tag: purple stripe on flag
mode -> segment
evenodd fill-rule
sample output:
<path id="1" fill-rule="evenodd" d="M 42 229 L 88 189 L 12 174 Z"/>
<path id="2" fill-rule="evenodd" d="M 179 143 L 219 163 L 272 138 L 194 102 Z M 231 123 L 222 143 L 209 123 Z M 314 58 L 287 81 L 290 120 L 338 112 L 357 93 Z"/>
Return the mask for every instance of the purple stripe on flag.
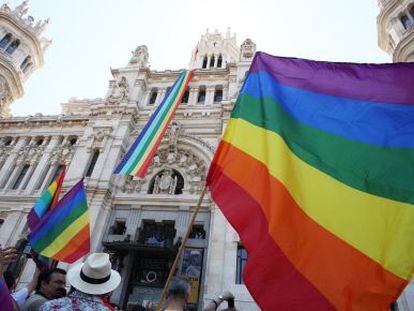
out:
<path id="1" fill-rule="evenodd" d="M 294 87 L 325 94 L 356 99 L 401 104 L 414 105 L 414 63 L 388 64 L 358 64 L 315 61 L 294 58 L 278 57 L 261 52 L 257 52 L 250 69 L 250 73 L 256 73 L 263 70 L 268 72 L 276 80 L 283 85 Z"/>

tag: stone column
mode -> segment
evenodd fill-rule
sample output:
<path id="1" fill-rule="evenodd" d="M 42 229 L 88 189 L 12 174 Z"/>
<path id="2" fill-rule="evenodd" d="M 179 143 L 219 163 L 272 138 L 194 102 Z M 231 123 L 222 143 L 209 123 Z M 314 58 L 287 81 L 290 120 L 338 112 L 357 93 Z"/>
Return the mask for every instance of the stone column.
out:
<path id="1" fill-rule="evenodd" d="M 189 105 L 193 105 L 196 104 L 198 91 L 198 87 L 190 87 L 189 90 L 189 96 L 188 103 Z"/>
<path id="2" fill-rule="evenodd" d="M 205 68 L 210 68 L 210 64 L 211 56 L 210 54 L 207 59 L 207 67 Z"/>
<path id="3" fill-rule="evenodd" d="M 228 100 L 228 86 L 223 86 L 223 99 L 221 100 L 225 101 Z"/>
<path id="4" fill-rule="evenodd" d="M 206 88 L 206 96 L 205 105 L 208 105 L 213 104 L 214 100 L 214 98 L 215 86 L 210 86 Z"/>
<path id="5" fill-rule="evenodd" d="M 12 151 L 6 160 L 0 172 L 0 186 L 3 185 L 5 189 L 5 184 L 7 183 L 6 179 L 8 179 L 14 168 L 14 163 L 17 157 L 21 147 L 25 144 L 25 140 L 24 138 L 20 138 L 17 142 L 17 144 L 15 140 L 14 144 L 15 143 L 14 147 Z"/>

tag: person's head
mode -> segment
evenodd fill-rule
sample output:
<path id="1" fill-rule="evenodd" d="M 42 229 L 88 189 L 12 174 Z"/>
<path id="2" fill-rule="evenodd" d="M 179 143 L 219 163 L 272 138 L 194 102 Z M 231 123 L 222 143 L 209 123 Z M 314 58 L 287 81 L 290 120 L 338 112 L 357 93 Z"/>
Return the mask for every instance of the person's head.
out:
<path id="1" fill-rule="evenodd" d="M 117 288 L 121 281 L 121 277 L 117 271 L 111 269 L 111 263 L 109 259 L 109 255 L 105 253 L 94 253 L 89 255 L 85 262 L 74 266 L 68 271 L 68 281 L 72 287 L 79 291 L 90 295 L 94 295 L 98 296 L 107 295 Z"/>
<path id="2" fill-rule="evenodd" d="M 5 283 L 7 287 L 10 291 L 14 290 L 16 285 L 16 281 L 15 278 L 11 272 L 7 271 L 6 270 L 3 274 L 3 276 Z"/>
<path id="3" fill-rule="evenodd" d="M 167 295 L 167 304 L 170 303 L 176 303 L 183 307 L 186 305 L 188 297 L 190 293 L 191 288 L 188 282 L 184 279 L 176 277 L 174 277 L 170 283 L 168 288 Z"/>
<path id="4" fill-rule="evenodd" d="M 60 298 L 66 296 L 66 271 L 62 269 L 56 268 L 54 269 L 46 269 L 41 271 L 39 275 L 38 282 L 36 287 L 36 291 L 40 292 L 42 294 L 47 298 L 51 300 L 51 299 L 55 299 Z"/>

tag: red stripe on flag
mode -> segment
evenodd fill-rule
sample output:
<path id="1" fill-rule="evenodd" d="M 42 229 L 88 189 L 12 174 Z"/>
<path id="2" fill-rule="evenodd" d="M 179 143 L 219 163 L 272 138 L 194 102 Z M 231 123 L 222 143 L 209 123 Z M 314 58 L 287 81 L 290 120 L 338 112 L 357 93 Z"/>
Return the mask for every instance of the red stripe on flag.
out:
<path id="1" fill-rule="evenodd" d="M 270 176 L 265 165 L 233 146 L 225 142 L 221 142 L 218 152 L 225 156 L 215 158 L 216 165 L 220 167 L 220 174 L 224 174 L 233 180 L 259 204 L 269 226 L 269 234 L 299 271 L 310 281 L 340 310 L 379 310 L 388 308 L 391 302 L 396 299 L 407 282 L 386 270 L 382 266 L 331 233 L 308 217 L 296 203 L 282 184 L 276 179 Z M 217 177 L 213 175 L 212 184 Z M 256 178 L 251 178 L 253 173 Z"/>
<path id="2" fill-rule="evenodd" d="M 251 196 L 232 180 L 222 173 L 220 167 L 212 163 L 211 172 L 213 173 L 209 181 L 211 193 L 215 201 L 239 234 L 242 242 L 249 254 L 244 273 L 245 283 L 258 305 L 264 310 L 287 310 L 291 311 L 316 310 L 335 310 L 333 305 L 302 275 L 288 259 L 268 233 L 268 223 L 259 205 Z"/>

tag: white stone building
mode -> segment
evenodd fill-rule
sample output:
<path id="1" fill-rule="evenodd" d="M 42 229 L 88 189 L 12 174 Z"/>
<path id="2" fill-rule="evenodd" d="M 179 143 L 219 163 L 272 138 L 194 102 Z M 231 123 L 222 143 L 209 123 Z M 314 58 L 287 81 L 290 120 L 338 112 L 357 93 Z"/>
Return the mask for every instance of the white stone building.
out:
<path id="1" fill-rule="evenodd" d="M 380 13 L 377 18 L 378 40 L 379 47 L 391 56 L 393 62 L 414 62 L 414 0 L 377 0 L 380 8 Z M 398 300 L 398 310 L 408 311 L 410 310 L 414 310 L 414 286 L 413 281 L 405 290 Z M 413 88 L 414 86 L 414 76 L 413 78 Z"/>
<path id="2" fill-rule="evenodd" d="M 377 18 L 378 34 L 378 45 L 391 56 L 394 62 L 414 61 L 414 0 L 378 0 L 380 8 L 380 13 Z"/>
<path id="3" fill-rule="evenodd" d="M 201 193 L 211 160 L 255 51 L 255 45 L 249 38 L 238 47 L 235 35 L 205 32 L 192 52 L 189 67 L 194 70 L 194 75 L 167 133 L 144 179 L 128 178 L 112 174 L 114 169 L 138 133 L 179 75 L 181 70 L 152 71 L 149 67 L 149 53 L 146 46 L 137 47 L 126 67 L 113 69 L 107 93 L 103 98 L 84 100 L 73 99 L 62 105 L 62 114 L 53 116 L 38 115 L 25 117 L 12 117 L 8 115 L 8 104 L 23 94 L 23 82 L 32 71 L 42 64 L 42 53 L 48 42 L 38 36 L 46 22 L 37 23 L 32 29 L 32 17 L 25 17 L 27 9 L 26 2 L 12 10 L 4 4 L 0 12 L 0 46 L 6 41 L 21 40 L 12 54 L 0 49 L 1 76 L 7 98 L 1 105 L 3 117 L 0 122 L 0 244 L 24 246 L 22 240 L 27 233 L 26 218 L 36 199 L 66 164 L 68 168 L 64 184 L 64 191 L 85 176 L 92 227 L 92 250 L 110 252 L 123 278 L 122 284 L 111 298 L 124 308 L 151 298 L 155 300 L 160 293 L 181 238 L 185 234 L 191 214 Z M 227 289 L 237 295 L 236 305 L 243 310 L 258 310 L 241 280 L 241 273 L 245 258 L 245 251 L 239 244 L 237 235 L 207 195 L 204 200 L 186 248 L 178 273 L 195 277 L 193 302 L 200 307 L 204 301 L 208 301 Z M 17 272 L 22 271 L 21 282 L 27 280 L 34 267 L 23 258 L 12 268 Z M 30 56 L 30 66 L 21 64 Z"/>

